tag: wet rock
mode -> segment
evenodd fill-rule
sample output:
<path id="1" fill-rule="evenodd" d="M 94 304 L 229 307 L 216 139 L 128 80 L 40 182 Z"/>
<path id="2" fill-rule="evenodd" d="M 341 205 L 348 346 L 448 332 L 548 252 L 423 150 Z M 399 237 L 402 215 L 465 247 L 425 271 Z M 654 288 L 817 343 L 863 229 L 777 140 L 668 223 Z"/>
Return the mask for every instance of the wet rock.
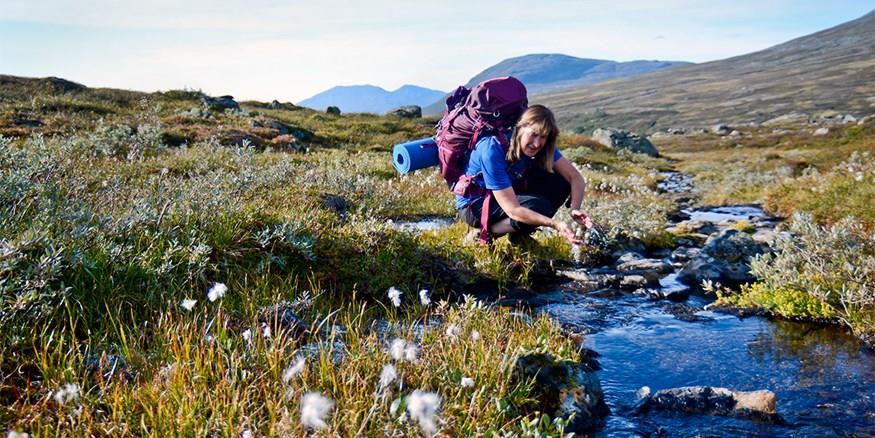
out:
<path id="1" fill-rule="evenodd" d="M 675 223 L 685 221 L 690 219 L 690 215 L 680 210 L 669 213 L 667 216 L 667 221 Z"/>
<path id="2" fill-rule="evenodd" d="M 566 360 L 557 360 L 552 355 L 539 353 L 518 357 L 516 364 L 515 374 L 520 381 L 534 379 L 533 396 L 542 403 L 538 410 L 549 413 L 555 417 L 573 417 L 564 432 L 573 433 L 590 431 L 604 424 L 604 419 L 610 412 L 605 402 L 601 386 L 589 356 L 580 362 L 573 362 Z"/>
<path id="3" fill-rule="evenodd" d="M 617 263 L 620 264 L 643 259 L 644 256 L 636 252 L 626 252 L 621 254 L 617 258 Z"/>
<path id="4" fill-rule="evenodd" d="M 672 303 L 664 306 L 662 310 L 672 315 L 679 320 L 687 322 L 695 322 L 712 321 L 713 318 L 695 314 L 703 309 L 680 303 Z"/>
<path id="5" fill-rule="evenodd" d="M 607 272 L 598 270 L 588 271 L 584 269 L 560 269 L 555 272 L 559 275 L 568 278 L 580 284 L 581 288 L 585 290 L 599 289 L 618 285 L 620 280 L 620 275 L 613 272 Z"/>
<path id="6" fill-rule="evenodd" d="M 671 232 L 675 232 L 689 234 L 704 234 L 709 235 L 717 231 L 717 228 L 714 223 L 698 220 L 686 220 L 678 223 L 673 227 L 668 229 Z"/>
<path id="7" fill-rule="evenodd" d="M 645 287 L 649 283 L 647 279 L 642 275 L 627 275 L 620 279 L 619 287 L 626 290 L 636 290 Z"/>
<path id="8" fill-rule="evenodd" d="M 685 265 L 678 275 L 678 280 L 693 287 L 700 287 L 703 280 L 717 282 L 725 286 L 736 287 L 741 284 L 754 281 L 755 277 L 750 272 L 749 262 L 752 258 L 765 252 L 766 248 L 761 244 L 755 241 L 746 233 L 731 229 L 729 229 L 711 237 L 699 254 Z"/>
<path id="9" fill-rule="evenodd" d="M 341 110 L 336 106 L 329 106 L 325 109 L 326 114 L 330 114 L 338 116 L 342 115 L 341 114 Z"/>
<path id="10" fill-rule="evenodd" d="M 617 149 L 627 149 L 633 152 L 640 153 L 655 157 L 659 155 L 657 150 L 647 138 L 625 130 L 610 128 L 599 128 L 593 132 L 592 137 L 594 140 L 610 148 Z"/>
<path id="11" fill-rule="evenodd" d="M 239 105 L 233 98 L 233 96 L 228 95 L 216 97 L 212 97 L 204 95 L 202 97 L 202 101 L 206 107 L 207 107 L 212 111 L 223 111 L 227 109 L 238 110 L 240 109 Z"/>
<path id="12" fill-rule="evenodd" d="M 783 421 L 776 411 L 776 398 L 773 392 L 766 390 L 744 392 L 740 391 L 733 391 L 726 388 L 703 386 L 692 386 L 661 390 L 651 395 L 649 387 L 643 387 L 638 393 L 639 399 L 636 407 L 639 412 L 645 412 L 649 410 L 658 410 L 680 412 L 690 414 L 696 414 L 738 417 L 779 423 Z"/>
<path id="13" fill-rule="evenodd" d="M 309 326 L 302 318 L 298 316 L 296 308 L 288 303 L 282 303 L 265 308 L 260 312 L 259 321 L 269 327 L 276 327 L 278 331 L 282 331 L 286 333 L 294 339 L 300 339 L 307 335 L 310 330 Z"/>
<path id="14" fill-rule="evenodd" d="M 673 268 L 670 264 L 658 259 L 639 259 L 635 260 L 630 260 L 618 265 L 617 269 L 622 272 L 633 271 L 643 271 L 654 272 L 658 274 L 667 274 L 673 271 Z"/>
<path id="15" fill-rule="evenodd" d="M 671 253 L 670 258 L 673 262 L 685 263 L 699 255 L 702 249 L 692 246 L 681 246 L 676 249 Z"/>
<path id="16" fill-rule="evenodd" d="M 391 110 L 386 113 L 386 115 L 404 118 L 422 118 L 422 110 L 420 106 L 414 105 L 406 105 Z"/>

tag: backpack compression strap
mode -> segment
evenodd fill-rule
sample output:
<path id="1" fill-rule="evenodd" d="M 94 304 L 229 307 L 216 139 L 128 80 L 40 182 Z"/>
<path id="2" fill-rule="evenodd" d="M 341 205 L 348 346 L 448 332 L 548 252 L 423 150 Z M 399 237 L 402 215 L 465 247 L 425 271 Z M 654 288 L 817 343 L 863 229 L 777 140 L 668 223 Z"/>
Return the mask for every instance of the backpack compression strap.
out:
<path id="1" fill-rule="evenodd" d="M 481 245 L 485 245 L 488 243 L 489 233 L 489 227 L 490 205 L 492 198 L 492 191 L 487 189 L 481 209 L 481 215 L 480 220 L 481 228 L 480 239 L 479 241 Z M 502 147 L 502 150 L 506 152 L 508 148 L 507 140 L 505 135 L 506 133 L 500 128 L 497 133 L 497 137 Z M 478 124 L 474 134 L 474 138 L 478 137 L 483 124 L 481 119 Z"/>

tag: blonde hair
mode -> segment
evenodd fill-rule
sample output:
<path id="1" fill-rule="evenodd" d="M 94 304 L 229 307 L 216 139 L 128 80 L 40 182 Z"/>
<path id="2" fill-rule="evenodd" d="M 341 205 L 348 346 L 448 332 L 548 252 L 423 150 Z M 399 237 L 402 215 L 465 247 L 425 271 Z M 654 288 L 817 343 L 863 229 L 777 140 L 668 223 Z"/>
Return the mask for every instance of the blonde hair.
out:
<path id="1" fill-rule="evenodd" d="M 533 129 L 541 135 L 546 137 L 544 146 L 534 158 L 537 166 L 545 170 L 550 173 L 554 173 L 553 164 L 554 153 L 559 132 L 553 113 L 546 107 L 542 105 L 532 105 L 525 111 L 516 125 L 511 142 L 510 146 L 506 155 L 506 160 L 512 165 L 520 160 L 523 155 L 522 151 L 523 147 L 521 139 L 522 135 L 522 128 L 529 127 Z"/>

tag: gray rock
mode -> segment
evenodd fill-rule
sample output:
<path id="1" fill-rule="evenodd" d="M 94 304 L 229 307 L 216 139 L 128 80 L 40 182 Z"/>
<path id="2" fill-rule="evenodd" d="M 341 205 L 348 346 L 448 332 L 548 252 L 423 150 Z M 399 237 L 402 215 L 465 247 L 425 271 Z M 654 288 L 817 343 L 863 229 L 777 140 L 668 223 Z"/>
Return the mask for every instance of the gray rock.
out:
<path id="1" fill-rule="evenodd" d="M 582 355 L 580 361 L 557 360 L 551 355 L 537 353 L 519 357 L 516 362 L 515 375 L 521 381 L 534 380 L 533 397 L 541 402 L 544 410 L 555 417 L 567 418 L 573 415 L 565 430 L 566 433 L 577 433 L 590 431 L 604 424 L 604 419 L 610 412 L 605 402 L 601 386 L 595 371 L 599 368 L 592 358 Z"/>
<path id="2" fill-rule="evenodd" d="M 857 124 L 861 126 L 867 123 L 871 120 L 873 120 L 873 116 L 869 115 L 871 116 L 865 116 L 858 121 Z"/>
<path id="3" fill-rule="evenodd" d="M 309 325 L 301 318 L 297 315 L 295 307 L 287 303 L 281 303 L 276 305 L 267 307 L 261 310 L 259 320 L 262 324 L 266 324 L 269 327 L 275 327 L 279 331 L 284 331 L 289 334 L 292 338 L 299 339 L 303 338 L 310 330 Z"/>
<path id="4" fill-rule="evenodd" d="M 328 114 L 339 116 L 341 115 L 341 110 L 336 106 L 328 106 L 325 111 Z"/>
<path id="5" fill-rule="evenodd" d="M 133 376 L 129 369 L 129 366 L 124 357 L 117 355 L 104 352 L 98 353 L 90 352 L 85 354 L 83 364 L 86 374 L 90 380 L 96 383 L 116 379 L 122 382 L 128 382 L 132 380 Z"/>
<path id="6" fill-rule="evenodd" d="M 678 276 L 678 280 L 695 288 L 699 287 L 704 279 L 719 283 L 725 286 L 735 287 L 743 283 L 753 282 L 755 278 L 750 272 L 749 262 L 752 258 L 765 252 L 767 248 L 762 244 L 754 241 L 750 235 L 733 229 L 729 229 L 711 236 L 700 253 L 683 267 Z"/>
<path id="7" fill-rule="evenodd" d="M 228 95 L 216 97 L 212 97 L 204 95 L 202 98 L 202 101 L 206 107 L 207 107 L 212 111 L 223 111 L 227 109 L 238 110 L 240 109 L 239 105 L 233 98 L 233 96 Z"/>
<path id="8" fill-rule="evenodd" d="M 341 196 L 326 193 L 322 195 L 321 199 L 324 207 L 336 213 L 342 219 L 346 217 L 346 214 L 349 207 L 349 204 L 347 200 Z"/>
<path id="9" fill-rule="evenodd" d="M 637 410 L 642 413 L 651 410 L 656 410 L 680 412 L 690 414 L 697 414 L 738 417 L 779 423 L 784 422 L 776 411 L 776 398 L 773 392 L 766 390 L 744 392 L 740 391 L 733 391 L 726 388 L 703 386 L 692 386 L 660 390 L 651 395 L 649 387 L 642 387 L 638 392 L 639 401 L 636 405 Z"/>
<path id="10" fill-rule="evenodd" d="M 823 136 L 828 135 L 830 131 L 829 128 L 823 127 L 816 129 L 813 133 L 813 135 L 818 136 Z"/>
<path id="11" fill-rule="evenodd" d="M 647 278 L 642 275 L 628 275 L 621 278 L 619 286 L 623 289 L 630 290 L 636 290 L 645 287 L 649 283 Z"/>
<path id="12" fill-rule="evenodd" d="M 729 135 L 733 129 L 729 126 L 724 124 L 718 124 L 711 127 L 710 132 L 717 135 L 724 136 Z"/>
<path id="13" fill-rule="evenodd" d="M 694 258 L 700 254 L 701 250 L 700 248 L 688 246 L 681 246 L 674 250 L 669 258 L 674 262 L 684 263 Z"/>
<path id="14" fill-rule="evenodd" d="M 593 132 L 592 137 L 594 140 L 610 148 L 619 149 L 627 149 L 633 152 L 640 153 L 655 157 L 659 156 L 658 152 L 651 142 L 647 138 L 625 130 L 610 128 L 599 128 Z"/>
<path id="15" fill-rule="evenodd" d="M 798 112 L 792 112 L 766 121 L 761 124 L 764 126 L 769 126 L 785 124 L 790 122 L 794 122 L 807 121 L 811 117 L 807 114 Z"/>
<path id="16" fill-rule="evenodd" d="M 282 104 L 277 100 L 273 100 L 268 104 L 268 108 L 271 109 L 280 109 L 282 108 Z"/>
<path id="17" fill-rule="evenodd" d="M 842 123 L 848 124 L 851 123 L 855 123 L 858 121 L 857 118 L 850 114 L 846 114 L 842 119 Z"/>
<path id="18" fill-rule="evenodd" d="M 743 133 L 737 130 L 732 130 L 728 135 L 731 137 L 738 137 L 743 136 Z"/>
<path id="19" fill-rule="evenodd" d="M 414 105 L 408 105 L 406 106 L 402 106 L 391 110 L 386 113 L 386 115 L 394 116 L 404 118 L 422 118 L 422 110 L 420 106 Z"/>
<path id="20" fill-rule="evenodd" d="M 641 259 L 637 260 L 631 260 L 617 266 L 617 269 L 622 272 L 629 271 L 648 271 L 655 272 L 659 274 L 667 274 L 673 271 L 673 268 L 670 264 L 658 259 Z"/>

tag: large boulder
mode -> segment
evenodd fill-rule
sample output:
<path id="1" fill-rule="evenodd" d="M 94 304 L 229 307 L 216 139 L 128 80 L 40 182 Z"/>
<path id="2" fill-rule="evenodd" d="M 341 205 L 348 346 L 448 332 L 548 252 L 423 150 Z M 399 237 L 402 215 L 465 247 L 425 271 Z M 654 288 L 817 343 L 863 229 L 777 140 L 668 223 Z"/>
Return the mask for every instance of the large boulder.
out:
<path id="1" fill-rule="evenodd" d="M 327 115 L 328 114 L 339 116 L 341 115 L 341 111 L 339 107 L 335 106 L 331 105 L 333 106 L 328 106 L 325 111 Z"/>
<path id="2" fill-rule="evenodd" d="M 658 391 L 654 394 L 650 394 L 650 388 L 645 386 L 639 390 L 637 409 L 640 414 L 649 410 L 656 410 L 680 412 L 690 414 L 697 414 L 738 417 L 780 423 L 783 419 L 776 413 L 776 397 L 774 393 L 767 390 L 751 391 L 747 392 L 730 390 L 726 388 L 705 386 L 695 386 L 666 389 Z"/>
<path id="3" fill-rule="evenodd" d="M 386 115 L 394 116 L 404 118 L 422 118 L 422 110 L 420 106 L 414 105 L 406 105 L 391 110 L 386 113 Z"/>
<path id="4" fill-rule="evenodd" d="M 228 95 L 216 97 L 212 97 L 204 95 L 202 98 L 204 105 L 213 111 L 223 111 L 227 109 L 238 110 L 240 109 L 239 105 L 233 98 L 233 96 Z"/>
<path id="5" fill-rule="evenodd" d="M 592 137 L 594 140 L 608 147 L 616 149 L 626 149 L 638 153 L 642 153 L 654 157 L 659 156 L 658 152 L 652 143 L 645 137 L 622 129 L 606 128 L 599 128 L 594 131 Z"/>
<path id="6" fill-rule="evenodd" d="M 590 431 L 603 425 L 605 418 L 610 412 L 604 400 L 603 392 L 596 374 L 599 367 L 590 350 L 583 350 L 579 361 L 558 360 L 548 354 L 537 353 L 519 357 L 516 363 L 516 376 L 524 380 L 534 379 L 533 397 L 541 402 L 540 410 L 556 417 L 568 418 L 574 414 L 564 432 L 577 433 Z"/>
<path id="7" fill-rule="evenodd" d="M 717 282 L 725 286 L 736 287 L 743 283 L 753 282 L 755 278 L 750 272 L 749 262 L 752 258 L 765 252 L 767 248 L 762 244 L 756 241 L 747 233 L 732 229 L 728 229 L 711 236 L 705 244 L 700 253 L 694 257 L 683 267 L 678 276 L 678 280 L 695 288 L 700 286 L 703 280 Z"/>

